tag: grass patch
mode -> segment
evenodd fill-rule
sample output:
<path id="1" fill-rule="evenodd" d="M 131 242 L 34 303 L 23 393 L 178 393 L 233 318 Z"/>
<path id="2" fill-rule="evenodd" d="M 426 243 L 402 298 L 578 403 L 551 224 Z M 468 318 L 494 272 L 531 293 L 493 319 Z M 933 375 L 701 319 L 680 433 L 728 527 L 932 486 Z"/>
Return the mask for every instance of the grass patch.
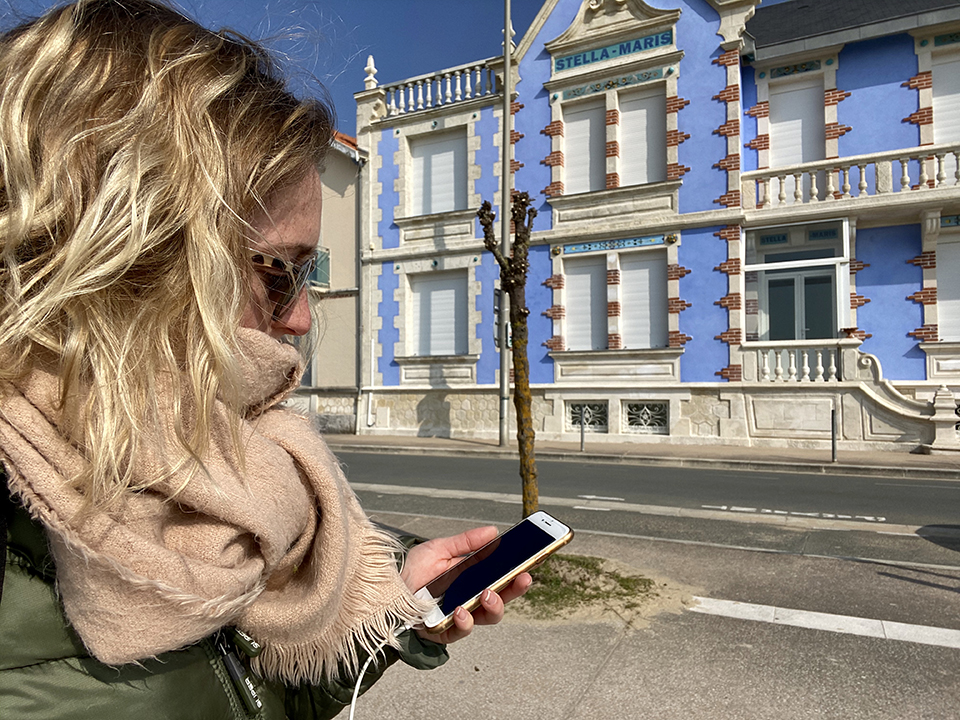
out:
<path id="1" fill-rule="evenodd" d="M 535 583 L 523 598 L 523 605 L 532 615 L 542 618 L 552 617 L 588 606 L 592 607 L 634 609 L 646 600 L 656 596 L 655 582 L 647 577 L 623 574 L 606 566 L 602 559 L 575 555 L 554 555 L 531 573 Z"/>

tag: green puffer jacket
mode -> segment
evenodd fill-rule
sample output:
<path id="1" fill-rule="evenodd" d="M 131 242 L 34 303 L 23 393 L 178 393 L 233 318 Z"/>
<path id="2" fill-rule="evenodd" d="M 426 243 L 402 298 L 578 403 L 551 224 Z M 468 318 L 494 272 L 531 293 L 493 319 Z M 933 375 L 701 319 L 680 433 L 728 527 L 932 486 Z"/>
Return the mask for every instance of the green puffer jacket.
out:
<path id="1" fill-rule="evenodd" d="M 186 649 L 169 652 L 139 665 L 109 667 L 92 658 L 67 622 L 54 587 L 55 572 L 43 529 L 9 496 L 5 476 L 0 471 L 0 503 L 7 527 L 6 564 L 0 599 L 0 717 L 4 720 L 240 720 L 263 719 L 318 720 L 332 717 L 351 702 L 355 680 L 289 687 L 250 675 L 264 706 L 255 713 L 246 711 L 242 697 L 227 671 L 223 652 L 217 648 L 227 634 L 207 638 Z M 407 631 L 401 637 L 401 651 L 386 650 L 386 659 L 371 664 L 363 680 L 363 691 L 372 686 L 390 664 L 400 659 L 417 669 L 432 669 L 448 659 L 444 647 L 420 640 L 416 634 Z M 243 649 L 229 640 L 221 643 L 247 665 Z"/>

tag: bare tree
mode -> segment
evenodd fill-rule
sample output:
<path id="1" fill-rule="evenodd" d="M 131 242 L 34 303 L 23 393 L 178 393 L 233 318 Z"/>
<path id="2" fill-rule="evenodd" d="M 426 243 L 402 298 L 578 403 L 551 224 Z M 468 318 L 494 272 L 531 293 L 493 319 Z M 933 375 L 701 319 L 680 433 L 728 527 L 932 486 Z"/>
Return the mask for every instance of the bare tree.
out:
<path id="1" fill-rule="evenodd" d="M 514 191 L 511 215 L 515 231 L 515 239 L 510 257 L 503 256 L 494 234 L 494 222 L 496 217 L 488 201 L 484 201 L 477 215 L 484 232 L 484 247 L 493 254 L 500 268 L 501 289 L 509 298 L 509 318 L 512 337 L 512 355 L 514 370 L 514 403 L 517 419 L 517 434 L 522 484 L 523 516 L 527 516 L 537 511 L 539 502 L 534 446 L 535 436 L 532 417 L 532 399 L 530 387 L 530 366 L 527 352 L 528 340 L 527 318 L 529 314 L 525 299 L 525 288 L 529 267 L 529 247 L 533 221 L 537 214 L 528 193 Z"/>

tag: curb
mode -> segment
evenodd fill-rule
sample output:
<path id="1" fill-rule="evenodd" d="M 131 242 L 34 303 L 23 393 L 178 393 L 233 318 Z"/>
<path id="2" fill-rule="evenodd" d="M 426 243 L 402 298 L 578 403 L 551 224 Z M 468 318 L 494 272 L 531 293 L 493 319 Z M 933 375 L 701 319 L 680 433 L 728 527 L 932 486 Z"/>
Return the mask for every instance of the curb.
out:
<path id="1" fill-rule="evenodd" d="M 734 460 L 708 458 L 686 458 L 657 456 L 621 455 L 547 449 L 535 451 L 538 460 L 583 462 L 587 463 L 722 470 L 734 470 L 750 472 L 777 472 L 781 473 L 879 477 L 901 479 L 936 480 L 960 482 L 960 471 L 948 468 L 911 466 L 868 466 L 839 463 L 824 463 L 796 461 Z M 516 450 L 427 447 L 396 445 L 337 443 L 333 436 L 325 436 L 328 446 L 335 452 L 348 452 L 415 455 L 447 457 L 468 456 L 515 460 L 519 457 Z"/>

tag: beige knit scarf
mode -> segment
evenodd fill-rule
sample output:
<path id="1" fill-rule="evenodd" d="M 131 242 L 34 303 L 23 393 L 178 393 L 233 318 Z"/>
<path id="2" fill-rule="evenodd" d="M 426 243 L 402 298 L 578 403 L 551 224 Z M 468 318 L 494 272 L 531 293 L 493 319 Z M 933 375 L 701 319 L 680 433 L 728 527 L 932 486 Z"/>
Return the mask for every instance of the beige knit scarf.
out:
<path id="1" fill-rule="evenodd" d="M 301 365 L 297 351 L 257 331 L 242 330 L 241 338 L 250 412 L 242 427 L 246 469 L 241 473 L 230 442 L 225 408 L 218 405 L 205 473 L 197 473 L 184 488 L 182 475 L 127 495 L 115 511 L 78 514 L 83 499 L 67 482 L 85 466 L 83 454 L 59 431 L 58 377 L 38 369 L 0 399 L 0 450 L 12 490 L 45 527 L 57 569 L 57 583 L 67 617 L 92 655 L 109 666 L 133 662 L 190 645 L 227 624 L 242 628 L 265 646 L 256 668 L 266 676 L 293 683 L 337 675 L 338 662 L 349 671 L 356 667 L 358 646 L 370 651 L 382 641 L 393 642 L 392 631 L 399 623 L 415 620 L 424 609 L 399 578 L 394 559 L 395 543 L 368 521 L 326 444 L 305 419 L 275 405 L 299 383 Z M 138 456 L 133 467 L 141 478 L 159 475 L 158 450 Z"/>

